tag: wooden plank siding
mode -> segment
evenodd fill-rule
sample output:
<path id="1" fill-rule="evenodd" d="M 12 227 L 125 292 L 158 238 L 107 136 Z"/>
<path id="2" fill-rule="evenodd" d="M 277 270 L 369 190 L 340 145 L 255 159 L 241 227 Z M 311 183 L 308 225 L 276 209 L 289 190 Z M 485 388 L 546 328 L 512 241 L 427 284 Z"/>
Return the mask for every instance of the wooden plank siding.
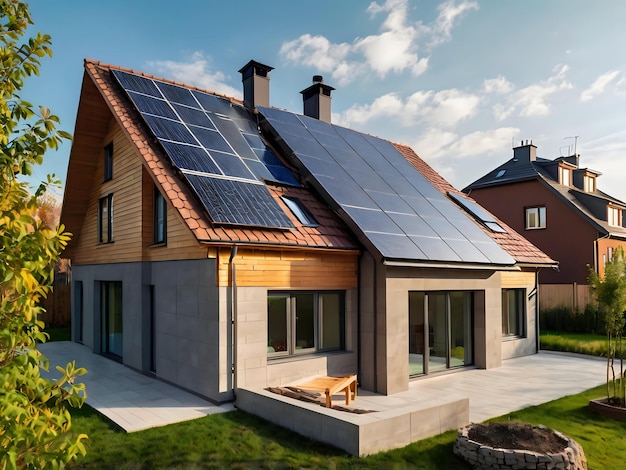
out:
<path id="1" fill-rule="evenodd" d="M 259 286 L 277 289 L 351 289 L 357 287 L 357 253 L 327 253 L 319 251 L 271 250 L 250 248 L 238 249 L 234 262 L 236 266 L 236 281 L 238 286 Z M 218 264 L 218 285 L 225 286 L 230 284 L 229 260 L 231 251 L 228 247 L 217 250 Z"/>
<path id="2" fill-rule="evenodd" d="M 518 288 L 521 286 L 534 285 L 535 281 L 535 272 L 521 271 L 501 271 L 501 288 Z"/>

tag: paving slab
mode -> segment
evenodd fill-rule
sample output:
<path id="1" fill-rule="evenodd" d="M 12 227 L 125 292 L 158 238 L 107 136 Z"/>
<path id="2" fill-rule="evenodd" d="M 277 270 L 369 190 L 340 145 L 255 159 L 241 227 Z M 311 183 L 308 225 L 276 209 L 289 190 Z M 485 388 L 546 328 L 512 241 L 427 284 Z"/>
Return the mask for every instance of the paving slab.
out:
<path id="1" fill-rule="evenodd" d="M 40 345 L 40 350 L 50 361 L 51 377 L 57 376 L 55 365 L 63 365 L 75 360 L 77 366 L 86 368 L 88 373 L 76 380 L 85 383 L 87 391 L 87 403 L 128 432 L 133 432 L 203 417 L 211 414 L 227 412 L 235 409 L 232 403 L 217 405 L 200 397 L 157 379 L 137 372 L 121 364 L 93 353 L 89 348 L 75 342 L 51 342 Z"/>

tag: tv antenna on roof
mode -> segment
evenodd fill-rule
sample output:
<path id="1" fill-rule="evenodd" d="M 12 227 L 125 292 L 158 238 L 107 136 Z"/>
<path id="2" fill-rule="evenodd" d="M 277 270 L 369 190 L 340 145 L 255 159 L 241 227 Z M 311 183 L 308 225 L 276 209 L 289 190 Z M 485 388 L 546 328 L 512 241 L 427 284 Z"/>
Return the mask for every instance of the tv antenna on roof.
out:
<path id="1" fill-rule="evenodd" d="M 574 139 L 575 140 L 574 145 L 574 156 L 578 155 L 577 154 L 577 141 L 579 137 L 578 135 L 574 136 L 565 137 L 564 140 L 570 139 Z"/>

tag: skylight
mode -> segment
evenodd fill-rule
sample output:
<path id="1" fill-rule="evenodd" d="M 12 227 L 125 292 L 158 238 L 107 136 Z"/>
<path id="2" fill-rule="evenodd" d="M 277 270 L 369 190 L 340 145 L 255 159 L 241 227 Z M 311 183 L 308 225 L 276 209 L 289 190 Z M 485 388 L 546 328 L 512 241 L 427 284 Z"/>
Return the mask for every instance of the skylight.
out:
<path id="1" fill-rule="evenodd" d="M 500 178 L 501 177 L 506 173 L 506 169 L 501 169 L 501 171 L 500 169 L 496 175 L 496 178 Z"/>
<path id="2" fill-rule="evenodd" d="M 310 212 L 304 207 L 299 199 L 287 197 L 288 196 L 281 196 L 281 198 L 287 206 L 300 222 L 304 226 L 315 227 L 319 225 L 319 224 Z"/>
<path id="3" fill-rule="evenodd" d="M 478 204 L 455 193 L 447 192 L 448 196 L 452 198 L 463 209 L 488 228 L 493 232 L 506 233 L 506 230 L 500 225 L 496 219 Z"/>

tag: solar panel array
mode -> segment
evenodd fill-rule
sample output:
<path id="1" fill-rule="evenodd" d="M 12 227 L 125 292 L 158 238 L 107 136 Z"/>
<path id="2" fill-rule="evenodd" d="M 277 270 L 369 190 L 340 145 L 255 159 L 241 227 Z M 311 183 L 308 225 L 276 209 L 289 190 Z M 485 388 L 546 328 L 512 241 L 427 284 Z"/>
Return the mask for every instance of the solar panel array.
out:
<path id="1" fill-rule="evenodd" d="M 448 192 L 448 196 L 449 196 L 468 212 L 490 229 L 491 231 L 501 233 L 506 233 L 506 231 L 495 218 L 495 217 L 475 202 L 469 200 L 456 193 Z"/>
<path id="2" fill-rule="evenodd" d="M 256 123 L 245 108 L 233 104 L 228 100 L 206 93 L 113 69 L 113 74 L 165 150 L 174 165 L 180 169 L 204 206 L 213 221 L 217 223 L 282 228 L 292 228 L 293 224 L 274 199 L 265 185 L 265 180 L 296 186 L 300 185 L 291 173 L 263 142 L 258 133 Z"/>
<path id="3" fill-rule="evenodd" d="M 273 108 L 259 107 L 260 112 L 272 128 L 268 130 L 281 138 L 300 164 L 302 173 L 310 176 L 317 190 L 344 215 L 345 221 L 385 258 L 422 261 L 514 264 L 514 260 L 460 209 L 438 190 L 398 152 L 390 142 L 338 126 Z"/>

